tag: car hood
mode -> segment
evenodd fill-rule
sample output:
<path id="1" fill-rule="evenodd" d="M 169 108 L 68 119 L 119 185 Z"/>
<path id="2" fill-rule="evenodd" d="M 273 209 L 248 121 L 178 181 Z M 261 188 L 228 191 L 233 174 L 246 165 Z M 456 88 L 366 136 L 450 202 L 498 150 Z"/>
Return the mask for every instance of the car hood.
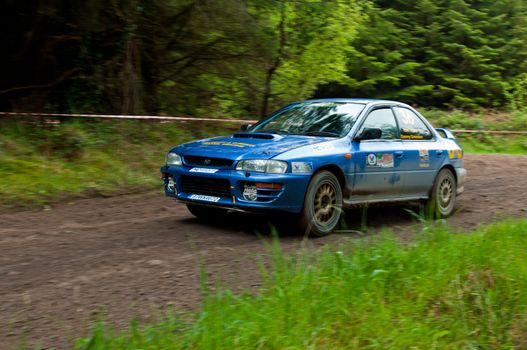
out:
<path id="1" fill-rule="evenodd" d="M 170 150 L 184 156 L 198 156 L 224 158 L 236 160 L 251 159 L 270 159 L 284 152 L 307 145 L 315 144 L 333 139 L 334 138 L 296 135 L 283 135 L 271 134 L 249 133 L 238 133 L 233 135 L 224 137 L 218 137 L 195 141 L 180 145 Z"/>

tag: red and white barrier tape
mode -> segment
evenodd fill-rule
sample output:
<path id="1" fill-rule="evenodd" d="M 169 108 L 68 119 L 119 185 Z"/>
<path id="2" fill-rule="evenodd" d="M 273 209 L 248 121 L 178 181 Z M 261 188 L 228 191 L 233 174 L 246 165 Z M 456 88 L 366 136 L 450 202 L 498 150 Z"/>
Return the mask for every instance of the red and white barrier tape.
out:
<path id="1" fill-rule="evenodd" d="M 257 120 L 225 119 L 217 118 L 203 118 L 185 117 L 163 116 L 137 115 L 111 115 L 89 114 L 74 114 L 52 113 L 38 113 L 16 112 L 0 112 L 0 116 L 30 116 L 53 117 L 73 117 L 94 118 L 117 119 L 142 120 L 186 121 L 224 122 L 230 123 L 251 124 L 257 123 Z M 512 135 L 527 135 L 527 131 L 490 130 L 474 130 L 460 129 L 458 130 L 450 130 L 455 133 L 478 133 Z"/>
<path id="2" fill-rule="evenodd" d="M 452 132 L 457 133 L 480 133 L 497 134 L 501 134 L 520 135 L 527 135 L 527 131 L 518 131 L 498 130 L 471 130 L 461 129 L 459 130 L 452 130 Z"/>
<path id="3" fill-rule="evenodd" d="M 72 117 L 95 118 L 118 119 L 141 120 L 154 120 L 177 121 L 200 121 L 223 122 L 247 124 L 256 123 L 257 120 L 224 119 L 218 118 L 201 118 L 185 117 L 163 116 L 139 115 L 111 115 L 89 114 L 73 114 L 51 113 L 32 113 L 10 112 L 0 112 L 0 116 L 30 116 L 53 117 Z"/>

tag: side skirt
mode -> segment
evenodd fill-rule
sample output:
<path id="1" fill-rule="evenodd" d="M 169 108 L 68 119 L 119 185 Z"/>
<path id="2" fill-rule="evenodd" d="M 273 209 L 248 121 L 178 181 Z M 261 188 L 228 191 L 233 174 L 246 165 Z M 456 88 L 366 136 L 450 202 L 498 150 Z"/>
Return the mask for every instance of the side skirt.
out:
<path id="1" fill-rule="evenodd" d="M 346 207 L 351 207 L 356 206 L 373 204 L 380 203 L 391 203 L 410 202 L 426 200 L 429 198 L 426 196 L 408 196 L 406 197 L 397 197 L 382 199 L 345 199 L 342 204 Z"/>

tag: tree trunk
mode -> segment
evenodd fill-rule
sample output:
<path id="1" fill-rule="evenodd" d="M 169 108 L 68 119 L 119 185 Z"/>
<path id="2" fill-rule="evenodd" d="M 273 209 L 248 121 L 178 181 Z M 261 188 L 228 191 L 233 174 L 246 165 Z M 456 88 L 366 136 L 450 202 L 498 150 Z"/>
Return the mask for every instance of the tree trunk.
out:
<path id="1" fill-rule="evenodd" d="M 263 98 L 261 112 L 261 117 L 266 116 L 269 111 L 269 101 L 272 94 L 272 81 L 275 73 L 283 61 L 284 49 L 286 43 L 285 24 L 285 6 L 283 2 L 281 4 L 281 16 L 280 21 L 278 26 L 279 38 L 279 45 L 277 54 L 268 70 L 267 69 L 264 89 Z"/>

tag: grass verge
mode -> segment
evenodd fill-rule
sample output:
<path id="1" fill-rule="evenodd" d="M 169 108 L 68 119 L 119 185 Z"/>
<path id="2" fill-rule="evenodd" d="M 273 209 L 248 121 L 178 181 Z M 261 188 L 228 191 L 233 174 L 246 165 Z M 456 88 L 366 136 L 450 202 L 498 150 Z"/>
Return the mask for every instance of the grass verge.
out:
<path id="1" fill-rule="evenodd" d="M 138 192 L 160 185 L 158 169 L 163 164 L 166 151 L 174 145 L 191 140 L 219 135 L 227 135 L 236 130 L 237 125 L 229 124 L 166 123 L 146 121 L 127 121 L 70 119 L 58 124 L 49 123 L 48 119 L 28 119 L 2 118 L 0 124 L 0 208 L 39 206 L 65 198 Z M 473 128 L 515 130 L 527 130 L 527 120 L 523 113 L 486 115 L 469 115 L 459 111 L 449 112 L 431 110 L 424 113 L 435 125 L 452 128 Z M 494 153 L 527 154 L 527 141 L 525 137 L 493 136 L 482 134 L 458 134 L 459 140 L 467 153 Z"/>
<path id="2" fill-rule="evenodd" d="M 460 129 L 483 130 L 527 131 L 527 111 L 500 112 L 484 110 L 478 113 L 469 113 L 457 110 L 452 111 L 432 110 L 423 109 L 422 111 L 425 116 L 434 126 L 441 127 L 445 127 L 453 130 Z M 481 133 L 473 133 L 469 134 L 459 133 L 455 136 L 464 149 L 465 153 L 493 153 L 516 154 L 527 154 L 527 137 L 524 135 L 493 135 Z"/>
<path id="3" fill-rule="evenodd" d="M 463 148 L 465 153 L 494 154 L 504 154 L 527 155 L 527 137 L 524 135 L 492 135 L 480 133 L 474 134 L 456 134 L 457 140 Z"/>
<path id="4" fill-rule="evenodd" d="M 112 349 L 374 349 L 506 349 L 527 348 L 527 221 L 510 221 L 481 228 L 469 235 L 453 234 L 443 227 L 425 229 L 420 237 L 410 245 L 403 245 L 387 232 L 373 243 L 351 242 L 313 252 L 305 252 L 292 256 L 283 255 L 278 244 L 274 243 L 272 265 L 262 269 L 263 286 L 256 295 L 236 295 L 227 290 L 214 294 L 206 294 L 204 303 L 191 322 L 183 321 L 184 317 L 170 316 L 156 324 L 143 326 L 133 323 L 129 330 L 122 333 L 113 332 L 102 324 L 98 325 L 90 338 L 78 340 L 77 349 L 93 350 Z"/>
<path id="5" fill-rule="evenodd" d="M 230 133 L 228 126 L 219 124 L 197 126 L 187 123 L 167 123 L 134 121 L 72 120 L 59 124 L 50 124 L 43 120 L 34 119 L 19 121 L 5 119 L 0 121 L 0 207 L 9 207 L 38 206 L 64 198 L 137 192 L 160 185 L 159 167 L 163 165 L 166 152 L 174 145 L 191 140 Z"/>

